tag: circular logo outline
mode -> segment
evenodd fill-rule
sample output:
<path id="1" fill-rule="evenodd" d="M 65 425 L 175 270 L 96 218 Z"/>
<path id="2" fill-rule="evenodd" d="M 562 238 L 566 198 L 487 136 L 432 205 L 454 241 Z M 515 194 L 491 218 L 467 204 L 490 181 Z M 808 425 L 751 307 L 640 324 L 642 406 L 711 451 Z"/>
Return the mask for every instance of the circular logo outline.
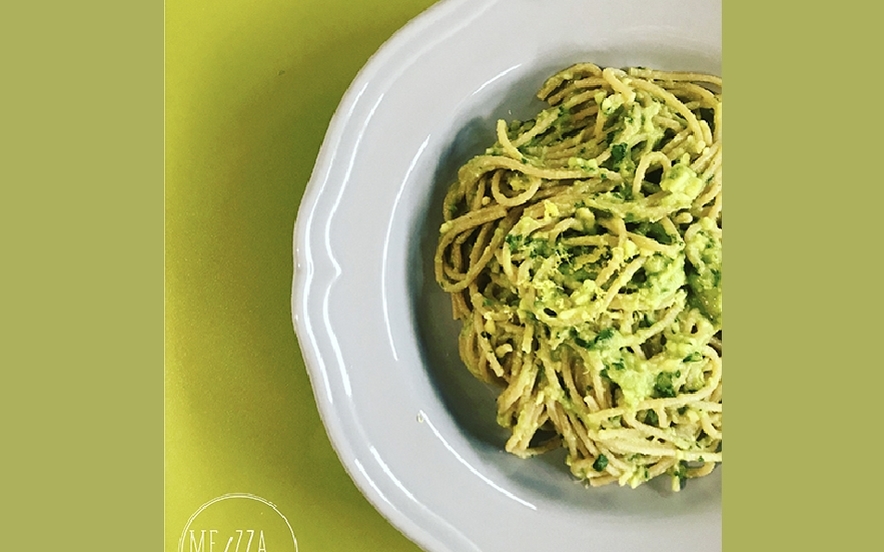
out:
<path id="1" fill-rule="evenodd" d="M 191 515 L 186 524 L 179 539 L 178 548 L 178 552 L 183 552 L 188 529 L 199 514 L 213 504 L 227 499 L 242 498 L 254 500 L 262 503 L 272 508 L 283 520 L 287 526 L 292 536 L 295 552 L 299 552 L 299 546 L 292 527 L 287 518 L 278 508 L 276 505 L 268 500 L 256 495 L 248 493 L 228 493 L 212 499 L 202 505 Z"/>

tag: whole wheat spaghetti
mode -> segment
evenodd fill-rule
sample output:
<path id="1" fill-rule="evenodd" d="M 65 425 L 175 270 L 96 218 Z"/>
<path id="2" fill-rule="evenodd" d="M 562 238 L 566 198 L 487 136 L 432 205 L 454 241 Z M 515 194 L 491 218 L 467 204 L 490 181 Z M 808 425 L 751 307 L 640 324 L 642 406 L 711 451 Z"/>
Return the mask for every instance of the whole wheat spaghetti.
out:
<path id="1" fill-rule="evenodd" d="M 477 378 L 499 386 L 497 421 L 512 432 L 505 449 L 523 458 L 564 446 L 571 473 L 595 486 L 616 482 L 634 487 L 666 473 L 677 491 L 686 478 L 708 475 L 722 459 L 722 79 L 711 75 L 632 68 L 623 70 L 585 63 L 572 66 L 547 79 L 537 95 L 549 105 L 530 121 L 497 122 L 497 143 L 464 165 L 446 197 L 435 262 L 438 285 L 451 295 L 454 316 L 464 323 L 458 344 L 464 364 Z"/>

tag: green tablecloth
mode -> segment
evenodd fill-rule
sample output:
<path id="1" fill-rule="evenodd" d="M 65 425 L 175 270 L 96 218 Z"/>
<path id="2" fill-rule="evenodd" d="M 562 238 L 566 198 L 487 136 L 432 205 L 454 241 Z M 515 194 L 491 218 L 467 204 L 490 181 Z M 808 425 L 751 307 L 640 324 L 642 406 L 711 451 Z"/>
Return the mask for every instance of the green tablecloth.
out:
<path id="1" fill-rule="evenodd" d="M 418 548 L 389 525 L 360 494 L 335 456 L 320 420 L 291 322 L 292 232 L 297 209 L 329 120 L 344 91 L 366 60 L 394 31 L 431 4 L 430 0 L 362 1 L 334 0 L 218 0 L 211 2 L 171 0 L 166 3 L 166 359 L 165 377 L 166 551 L 174 551 L 188 520 L 202 504 L 227 493 L 249 493 L 272 501 L 290 522 L 301 552 L 375 550 L 412 552 Z"/>

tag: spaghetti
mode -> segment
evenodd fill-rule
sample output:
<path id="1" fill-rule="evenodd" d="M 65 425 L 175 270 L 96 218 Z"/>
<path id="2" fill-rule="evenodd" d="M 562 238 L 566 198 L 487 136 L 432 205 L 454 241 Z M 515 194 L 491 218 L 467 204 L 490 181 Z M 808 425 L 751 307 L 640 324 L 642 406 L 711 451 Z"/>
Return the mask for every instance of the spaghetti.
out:
<path id="1" fill-rule="evenodd" d="M 444 201 L 444 216 L 435 257 L 435 277 L 451 298 L 454 317 L 463 323 L 458 345 L 463 363 L 478 379 L 499 386 L 497 421 L 511 431 L 505 450 L 524 458 L 564 446 L 571 473 L 594 487 L 614 482 L 635 487 L 663 474 L 671 477 L 674 491 L 681 488 L 686 478 L 708 475 L 722 459 L 722 79 L 711 75 L 632 68 L 622 70 L 585 63 L 572 66 L 547 79 L 536 96 L 550 105 L 529 121 L 497 122 L 497 143 L 462 166 Z"/>

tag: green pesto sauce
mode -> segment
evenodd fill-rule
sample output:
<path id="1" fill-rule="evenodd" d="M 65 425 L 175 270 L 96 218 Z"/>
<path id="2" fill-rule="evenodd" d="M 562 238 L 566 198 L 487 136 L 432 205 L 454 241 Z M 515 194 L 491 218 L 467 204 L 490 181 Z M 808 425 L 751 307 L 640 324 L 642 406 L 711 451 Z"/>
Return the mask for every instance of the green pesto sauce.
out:
<path id="1" fill-rule="evenodd" d="M 620 173 L 623 183 L 605 191 L 584 194 L 571 204 L 544 200 L 543 216 L 522 216 L 505 238 L 508 261 L 517 267 L 509 300 L 522 322 L 540 322 L 555 353 L 565 346 L 582 357 L 585 365 L 604 365 L 603 375 L 618 385 L 623 403 L 633 406 L 648 398 L 675 396 L 678 392 L 697 390 L 703 385 L 703 349 L 721 328 L 722 308 L 721 275 L 721 231 L 715 220 L 701 217 L 679 227 L 676 235 L 668 232 L 660 220 L 689 210 L 706 185 L 690 167 L 687 153 L 659 175 L 659 181 L 637 197 L 632 197 L 631 185 L 643 147 L 632 139 L 642 132 L 653 140 L 661 140 L 665 129 L 653 127 L 653 117 L 666 107 L 653 101 L 648 107 L 635 103 L 627 110 L 618 94 L 598 98 L 601 109 L 610 119 L 611 155 L 601 164 L 594 159 L 570 157 L 567 167 L 586 171 L 588 177 L 607 170 Z M 569 236 L 611 236 L 608 225 L 615 216 L 627 221 L 629 233 L 650 238 L 666 247 L 666 251 L 646 251 L 631 238 L 622 243 L 568 244 Z M 623 322 L 611 319 L 603 302 L 622 269 L 636 259 L 643 259 L 642 266 L 620 289 L 620 306 L 634 313 L 625 332 Z M 672 307 L 680 311 L 674 321 L 662 331 L 641 358 L 632 351 L 638 344 L 636 335 L 653 327 Z M 551 230 L 557 221 L 571 217 L 578 225 L 556 235 Z M 596 281 L 611 262 L 620 266 L 611 279 L 600 283 Z M 680 329 L 692 325 L 691 333 Z"/>
<path id="2" fill-rule="evenodd" d="M 694 293 L 693 298 L 697 307 L 701 309 L 710 319 L 721 325 L 722 311 L 722 248 L 721 233 L 713 221 L 707 218 L 700 219 L 700 229 L 686 243 L 685 253 L 688 261 L 693 269 L 688 276 L 688 284 Z"/>

